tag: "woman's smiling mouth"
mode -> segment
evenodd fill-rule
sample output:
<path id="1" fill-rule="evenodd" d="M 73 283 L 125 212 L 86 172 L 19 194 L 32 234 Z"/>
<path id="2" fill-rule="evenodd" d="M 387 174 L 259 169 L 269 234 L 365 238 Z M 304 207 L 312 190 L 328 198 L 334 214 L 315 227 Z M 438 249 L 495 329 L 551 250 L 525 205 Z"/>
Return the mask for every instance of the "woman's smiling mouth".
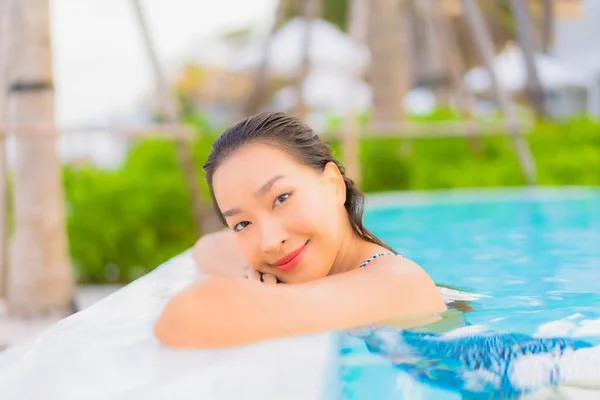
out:
<path id="1" fill-rule="evenodd" d="M 308 240 L 304 245 L 283 257 L 275 262 L 274 265 L 277 268 L 282 271 L 289 271 L 293 269 L 302 261 L 303 257 L 306 252 Z"/>

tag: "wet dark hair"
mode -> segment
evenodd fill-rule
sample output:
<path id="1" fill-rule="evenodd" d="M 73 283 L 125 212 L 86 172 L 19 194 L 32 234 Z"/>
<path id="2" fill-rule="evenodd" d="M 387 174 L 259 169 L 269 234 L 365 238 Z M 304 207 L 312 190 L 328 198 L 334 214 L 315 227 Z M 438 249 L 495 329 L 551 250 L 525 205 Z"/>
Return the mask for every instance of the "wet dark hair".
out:
<path id="1" fill-rule="evenodd" d="M 222 162 L 237 150 L 249 144 L 256 143 L 263 143 L 272 145 L 285 151 L 301 163 L 321 172 L 329 162 L 335 163 L 343 176 L 346 189 L 346 196 L 345 207 L 347 211 L 352 229 L 357 236 L 364 240 L 381 246 L 393 252 L 396 252 L 381 241 L 376 236 L 363 226 L 362 220 L 364 209 L 365 197 L 355 185 L 353 181 L 345 175 L 344 168 L 333 156 L 329 148 L 311 128 L 295 117 L 279 112 L 265 112 L 246 118 L 228 129 L 219 136 L 213 144 L 207 161 L 203 167 L 215 210 L 222 222 L 226 225 L 225 220 L 217 204 L 213 188 L 213 177 L 216 170 Z"/>

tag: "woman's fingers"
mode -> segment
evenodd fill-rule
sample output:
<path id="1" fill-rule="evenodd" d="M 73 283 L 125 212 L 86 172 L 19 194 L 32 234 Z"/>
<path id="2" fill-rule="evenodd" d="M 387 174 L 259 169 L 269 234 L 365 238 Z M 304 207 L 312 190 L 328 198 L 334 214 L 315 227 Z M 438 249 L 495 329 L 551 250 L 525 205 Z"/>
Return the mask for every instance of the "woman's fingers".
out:
<path id="1" fill-rule="evenodd" d="M 246 272 L 246 276 L 248 280 L 263 282 L 269 284 L 276 284 L 278 283 L 277 278 L 273 275 L 264 273 L 260 273 L 260 272 L 251 268 L 247 268 L 249 269 Z"/>
<path id="2" fill-rule="evenodd" d="M 257 281 L 261 282 L 261 273 L 251 268 L 248 268 L 247 272 L 246 270 L 246 276 L 248 280 Z"/>
<path id="3" fill-rule="evenodd" d="M 264 283 L 271 284 L 277 284 L 277 279 L 274 275 L 268 274 L 262 274 L 262 280 Z"/>

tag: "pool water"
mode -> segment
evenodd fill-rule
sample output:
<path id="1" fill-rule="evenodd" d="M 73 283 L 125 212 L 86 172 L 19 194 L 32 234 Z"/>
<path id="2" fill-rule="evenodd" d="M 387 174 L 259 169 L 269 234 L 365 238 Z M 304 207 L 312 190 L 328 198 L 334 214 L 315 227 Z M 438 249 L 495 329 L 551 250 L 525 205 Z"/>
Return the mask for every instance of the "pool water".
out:
<path id="1" fill-rule="evenodd" d="M 505 191 L 499 194 L 488 192 L 447 194 L 431 197 L 403 195 L 373 198 L 365 216 L 366 226 L 397 251 L 421 265 L 438 282 L 483 295 L 471 303 L 474 311 L 464 315 L 470 325 L 495 332 L 521 333 L 538 337 L 570 337 L 600 345 L 600 191 L 591 189 L 549 190 L 551 189 Z M 369 352 L 360 339 L 344 336 L 341 344 L 340 369 L 343 399 L 383 399 L 394 398 L 461 399 L 461 394 L 417 382 L 406 374 L 396 369 L 382 357 Z"/>

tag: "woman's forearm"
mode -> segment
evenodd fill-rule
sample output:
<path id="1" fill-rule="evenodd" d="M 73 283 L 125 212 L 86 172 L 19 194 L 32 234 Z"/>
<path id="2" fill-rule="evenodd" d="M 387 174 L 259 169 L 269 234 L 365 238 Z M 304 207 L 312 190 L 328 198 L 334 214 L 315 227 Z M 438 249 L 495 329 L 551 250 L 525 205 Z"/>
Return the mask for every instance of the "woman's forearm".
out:
<path id="1" fill-rule="evenodd" d="M 229 279 L 217 276 L 208 277 L 197 283 L 170 301 L 155 326 L 155 335 L 165 345 L 176 348 L 215 348 L 241 345 L 279 337 L 301 335 L 349 328 L 382 321 L 399 316 L 412 319 L 418 316 L 435 314 L 446 310 L 435 286 L 424 273 L 410 266 L 395 268 L 379 268 L 379 272 L 356 270 L 343 274 L 330 276 L 303 284 L 267 285 L 242 279 Z"/>
<path id="2" fill-rule="evenodd" d="M 229 279 L 219 276 L 210 276 L 195 284 L 175 297 L 169 302 L 156 322 L 154 329 L 154 335 L 160 342 L 169 347 L 179 349 L 208 348 L 219 348 L 239 345 L 280 336 L 286 334 L 275 327 L 265 324 L 263 313 L 247 298 L 254 292 L 268 290 L 270 286 L 241 279 Z"/>

